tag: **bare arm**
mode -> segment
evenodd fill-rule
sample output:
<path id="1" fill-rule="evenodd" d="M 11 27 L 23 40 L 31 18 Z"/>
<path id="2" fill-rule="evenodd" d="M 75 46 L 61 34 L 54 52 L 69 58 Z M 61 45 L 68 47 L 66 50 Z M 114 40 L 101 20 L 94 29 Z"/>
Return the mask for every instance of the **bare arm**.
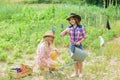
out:
<path id="1" fill-rule="evenodd" d="M 62 37 L 69 33 L 69 28 L 67 28 L 62 32 L 60 34 L 61 38 Z"/>
<path id="2" fill-rule="evenodd" d="M 81 40 L 74 44 L 76 45 L 80 45 L 85 39 L 86 38 L 82 38 Z"/>

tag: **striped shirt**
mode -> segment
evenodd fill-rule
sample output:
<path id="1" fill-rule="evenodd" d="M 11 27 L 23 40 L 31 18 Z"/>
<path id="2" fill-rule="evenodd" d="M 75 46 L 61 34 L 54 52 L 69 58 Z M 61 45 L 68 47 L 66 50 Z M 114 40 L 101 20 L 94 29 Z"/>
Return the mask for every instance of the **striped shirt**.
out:
<path id="1" fill-rule="evenodd" d="M 69 26 L 70 30 L 69 32 L 70 38 L 70 43 L 73 45 L 77 42 L 81 40 L 82 38 L 86 38 L 86 32 L 84 27 L 80 25 L 75 28 L 73 26 Z"/>

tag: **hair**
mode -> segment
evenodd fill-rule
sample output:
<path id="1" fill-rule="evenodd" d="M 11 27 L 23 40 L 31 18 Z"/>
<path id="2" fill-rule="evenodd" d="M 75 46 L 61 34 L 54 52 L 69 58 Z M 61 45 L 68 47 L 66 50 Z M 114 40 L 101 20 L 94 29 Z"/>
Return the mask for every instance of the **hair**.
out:
<path id="1" fill-rule="evenodd" d="M 45 46 L 46 50 L 48 47 L 54 47 L 54 40 L 50 42 L 48 40 L 49 36 L 47 36 L 43 38 L 40 42 L 41 45 L 44 41 L 46 48 Z"/>

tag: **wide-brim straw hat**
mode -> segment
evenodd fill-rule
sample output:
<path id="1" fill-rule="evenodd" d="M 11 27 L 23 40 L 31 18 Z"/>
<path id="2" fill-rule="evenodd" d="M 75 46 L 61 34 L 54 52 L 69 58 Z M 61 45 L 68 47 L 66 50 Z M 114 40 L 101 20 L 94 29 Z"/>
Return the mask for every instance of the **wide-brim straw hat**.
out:
<path id="1" fill-rule="evenodd" d="M 74 13 L 71 13 L 70 15 L 66 20 L 70 21 L 70 18 L 77 18 L 79 22 L 80 20 L 81 22 L 81 16 Z"/>
<path id="2" fill-rule="evenodd" d="M 47 37 L 51 37 L 55 38 L 55 37 L 52 31 L 48 31 L 44 33 L 46 34 L 43 35 L 43 38 Z"/>

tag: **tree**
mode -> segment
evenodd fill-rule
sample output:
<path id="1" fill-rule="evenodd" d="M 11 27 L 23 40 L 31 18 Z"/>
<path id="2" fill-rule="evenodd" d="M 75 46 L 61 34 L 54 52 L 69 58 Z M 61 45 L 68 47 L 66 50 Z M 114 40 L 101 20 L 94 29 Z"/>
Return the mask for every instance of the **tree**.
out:
<path id="1" fill-rule="evenodd" d="M 115 6 L 118 6 L 116 5 L 120 4 L 120 0 L 104 0 L 104 4 L 105 8 L 109 7 L 109 4 L 111 4 Z"/>
<path id="2" fill-rule="evenodd" d="M 104 5 L 106 9 L 109 5 L 109 0 L 105 0 L 104 4 L 105 3 Z"/>

